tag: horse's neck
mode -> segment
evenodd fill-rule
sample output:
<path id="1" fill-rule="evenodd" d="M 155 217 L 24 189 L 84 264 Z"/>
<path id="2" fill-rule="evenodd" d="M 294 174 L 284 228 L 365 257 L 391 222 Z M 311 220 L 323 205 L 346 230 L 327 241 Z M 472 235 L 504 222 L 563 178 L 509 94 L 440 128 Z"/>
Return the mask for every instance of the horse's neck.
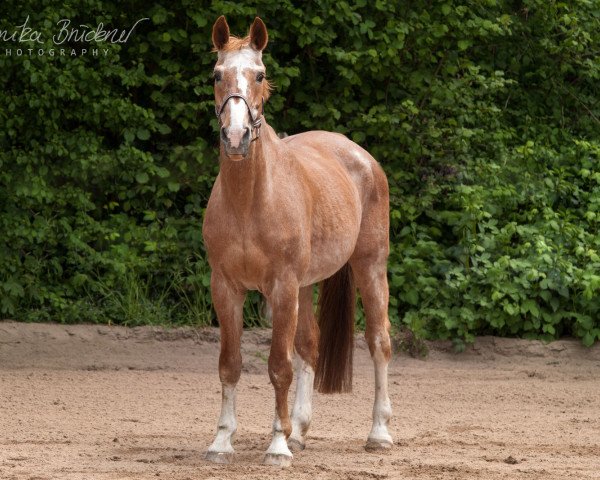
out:
<path id="1" fill-rule="evenodd" d="M 274 131 L 265 124 L 261 129 L 261 136 L 252 146 L 247 158 L 236 162 L 222 157 L 220 173 L 224 193 L 228 202 L 238 215 L 248 216 L 252 212 L 269 205 L 267 201 L 271 189 L 272 171 L 274 164 L 276 146 L 274 143 L 279 141 Z"/>

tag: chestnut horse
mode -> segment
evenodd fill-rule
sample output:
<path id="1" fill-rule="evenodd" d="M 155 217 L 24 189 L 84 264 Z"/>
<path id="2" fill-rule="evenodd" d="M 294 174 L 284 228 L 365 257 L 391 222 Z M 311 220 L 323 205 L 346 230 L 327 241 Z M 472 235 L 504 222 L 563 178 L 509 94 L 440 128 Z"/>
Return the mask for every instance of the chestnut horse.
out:
<path id="1" fill-rule="evenodd" d="M 212 39 L 218 58 L 214 71 L 216 113 L 220 126 L 220 171 L 215 181 L 205 214 L 203 235 L 211 269 L 211 293 L 221 332 L 219 374 L 222 385 L 222 406 L 216 437 L 207 452 L 207 460 L 228 464 L 233 458 L 232 438 L 237 428 L 235 408 L 236 385 L 240 377 L 242 362 L 240 347 L 243 324 L 242 312 L 246 291 L 257 290 L 263 294 L 272 312 L 272 339 L 268 365 L 269 376 L 275 392 L 275 416 L 271 443 L 266 452 L 264 463 L 285 466 L 291 464 L 292 450 L 303 450 L 311 418 L 313 384 L 323 393 L 347 391 L 351 388 L 355 286 L 359 288 L 366 315 L 366 337 L 375 369 L 375 394 L 372 428 L 365 447 L 369 450 L 391 448 L 392 440 L 387 428 L 391 412 L 387 383 L 387 367 L 391 354 L 389 333 L 387 267 L 389 232 L 389 198 L 387 180 L 383 170 L 369 153 L 342 135 L 323 131 L 312 131 L 280 139 L 263 117 L 263 106 L 270 93 L 261 54 L 269 39 L 265 25 L 258 16 L 251 26 L 249 35 L 242 39 L 231 36 L 225 19 L 222 15 L 213 26 Z M 293 353 L 297 375 L 297 387 L 291 418 L 288 411 L 288 393 L 293 377 Z M 313 310 L 313 284 L 321 282 L 318 325 Z"/>

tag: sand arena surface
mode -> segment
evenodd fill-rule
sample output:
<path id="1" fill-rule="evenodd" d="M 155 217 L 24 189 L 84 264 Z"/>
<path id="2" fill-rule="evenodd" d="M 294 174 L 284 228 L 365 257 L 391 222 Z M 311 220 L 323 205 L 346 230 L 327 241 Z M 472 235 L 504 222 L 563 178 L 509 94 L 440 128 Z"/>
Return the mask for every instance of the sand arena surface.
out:
<path id="1" fill-rule="evenodd" d="M 390 394 L 394 410 L 391 432 L 397 444 L 388 454 L 367 453 L 363 448 L 370 426 L 373 392 L 373 368 L 363 338 L 356 339 L 354 393 L 328 396 L 315 394 L 313 420 L 305 451 L 295 454 L 292 468 L 285 470 L 260 465 L 269 441 L 275 399 L 267 373 L 270 330 L 245 331 L 243 344 L 244 368 L 238 391 L 238 427 L 235 464 L 226 466 L 207 463 L 203 455 L 214 435 L 220 406 L 220 387 L 217 371 L 219 330 L 128 328 L 91 325 L 72 326 L 0 322 L 0 479 L 182 479 L 428 479 L 600 479 L 600 345 L 587 350 L 576 341 L 564 340 L 549 344 L 512 339 L 480 338 L 467 353 L 453 354 L 446 343 L 433 343 L 427 360 L 395 355 L 390 367 Z"/>

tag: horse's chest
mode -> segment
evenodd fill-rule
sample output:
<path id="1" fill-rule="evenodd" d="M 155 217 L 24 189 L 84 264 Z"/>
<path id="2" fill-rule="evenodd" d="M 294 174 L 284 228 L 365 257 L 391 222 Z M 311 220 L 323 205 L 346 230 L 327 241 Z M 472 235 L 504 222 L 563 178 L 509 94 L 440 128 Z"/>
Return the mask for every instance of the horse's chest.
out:
<path id="1" fill-rule="evenodd" d="M 220 267 L 241 281 L 255 283 L 259 282 L 265 275 L 270 262 L 268 254 L 263 247 L 259 245 L 251 239 L 247 238 L 240 241 L 231 242 L 227 247 L 221 256 L 221 262 Z"/>

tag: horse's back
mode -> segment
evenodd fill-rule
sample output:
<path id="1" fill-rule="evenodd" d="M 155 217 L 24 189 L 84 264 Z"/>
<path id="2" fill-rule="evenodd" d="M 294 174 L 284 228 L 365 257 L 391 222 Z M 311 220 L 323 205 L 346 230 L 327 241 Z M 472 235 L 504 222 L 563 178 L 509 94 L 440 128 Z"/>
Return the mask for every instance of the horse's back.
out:
<path id="1" fill-rule="evenodd" d="M 338 133 L 323 131 L 310 131 L 283 138 L 284 142 L 294 149 L 299 160 L 307 164 L 308 169 L 312 162 L 324 163 L 335 161 L 341 165 L 357 189 L 363 208 L 368 208 L 369 203 L 383 201 L 388 204 L 388 188 L 386 176 L 378 162 L 363 148 L 343 135 Z M 309 154 L 303 154 L 303 149 L 308 149 L 319 152 L 317 156 Z"/>

